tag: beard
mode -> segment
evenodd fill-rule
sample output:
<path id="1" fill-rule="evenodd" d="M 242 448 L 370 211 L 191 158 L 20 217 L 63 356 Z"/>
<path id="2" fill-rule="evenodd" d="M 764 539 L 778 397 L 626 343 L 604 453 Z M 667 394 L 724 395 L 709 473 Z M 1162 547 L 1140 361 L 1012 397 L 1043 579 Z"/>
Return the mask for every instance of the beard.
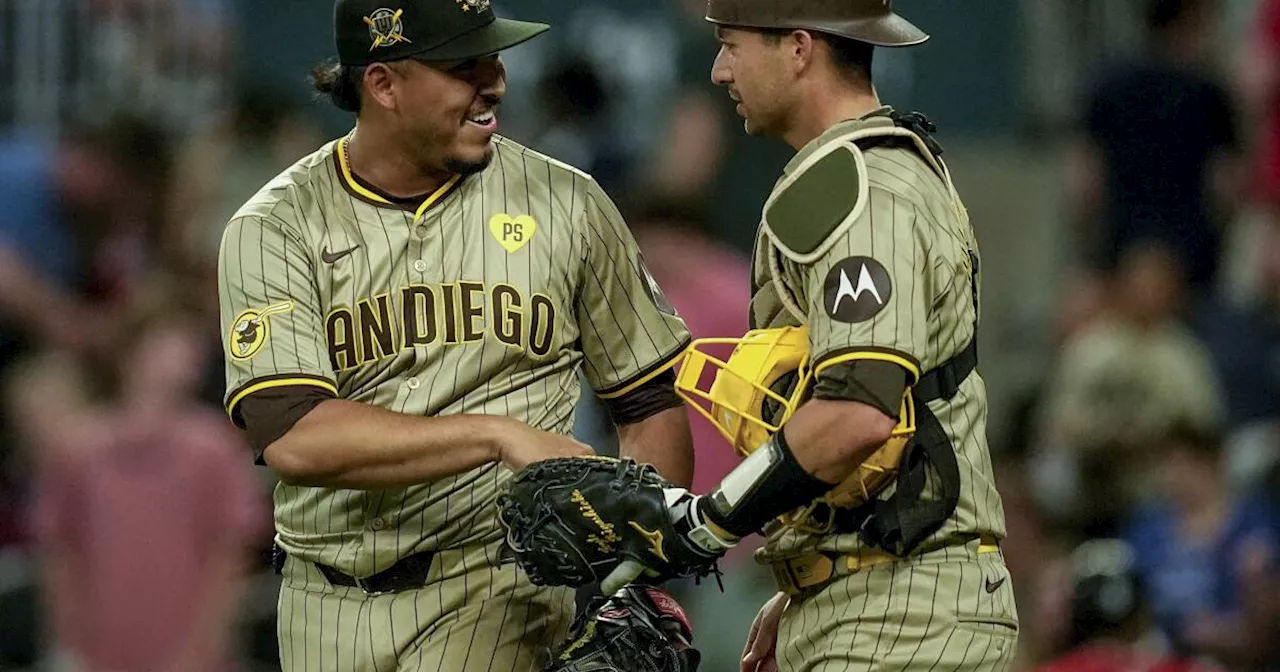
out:
<path id="1" fill-rule="evenodd" d="M 482 158 L 475 160 L 468 160 L 455 157 L 451 157 L 445 160 L 445 168 L 451 173 L 466 176 L 478 173 L 482 171 L 490 165 L 494 156 L 494 148 L 491 142 L 485 149 Z"/>

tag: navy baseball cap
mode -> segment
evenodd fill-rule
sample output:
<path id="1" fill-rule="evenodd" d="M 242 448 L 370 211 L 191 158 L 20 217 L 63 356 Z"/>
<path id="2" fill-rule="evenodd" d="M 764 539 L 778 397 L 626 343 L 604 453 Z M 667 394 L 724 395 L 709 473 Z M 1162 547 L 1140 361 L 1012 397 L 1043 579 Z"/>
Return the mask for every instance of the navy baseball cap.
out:
<path id="1" fill-rule="evenodd" d="M 491 0 L 336 0 L 334 12 L 335 40 L 340 61 L 343 65 L 360 66 L 409 58 L 433 61 L 465 60 L 493 54 L 524 42 L 546 31 L 550 27 L 545 24 L 499 18 L 494 14 Z"/>

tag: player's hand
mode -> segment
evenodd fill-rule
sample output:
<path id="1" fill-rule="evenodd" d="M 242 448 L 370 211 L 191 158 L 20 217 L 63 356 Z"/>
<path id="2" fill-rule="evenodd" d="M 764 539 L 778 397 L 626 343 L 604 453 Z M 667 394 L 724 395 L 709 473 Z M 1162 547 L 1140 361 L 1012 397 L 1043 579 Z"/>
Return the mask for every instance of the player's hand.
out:
<path id="1" fill-rule="evenodd" d="M 498 460 L 513 471 L 519 471 L 531 463 L 558 457 L 569 457 L 595 454 L 594 450 L 589 446 L 570 437 L 543 431 L 517 421 L 511 421 L 499 439 Z"/>
<path id="2" fill-rule="evenodd" d="M 778 630 L 781 617 L 789 603 L 789 597 L 783 592 L 779 592 L 761 608 L 753 623 L 742 656 L 740 672 L 776 672 L 778 669 L 776 661 L 776 647 Z"/>
<path id="3" fill-rule="evenodd" d="M 669 557 L 668 562 L 677 566 L 694 565 L 718 559 L 738 542 L 737 538 L 727 539 L 717 534 L 704 520 L 699 505 L 702 496 L 697 496 L 682 488 L 664 488 L 663 493 L 674 533 L 667 536 L 671 539 L 671 545 L 666 552 Z M 626 559 L 601 582 L 602 591 L 606 594 L 611 594 L 642 576 L 660 578 L 667 574 L 671 567 L 650 567 L 632 559 Z"/>

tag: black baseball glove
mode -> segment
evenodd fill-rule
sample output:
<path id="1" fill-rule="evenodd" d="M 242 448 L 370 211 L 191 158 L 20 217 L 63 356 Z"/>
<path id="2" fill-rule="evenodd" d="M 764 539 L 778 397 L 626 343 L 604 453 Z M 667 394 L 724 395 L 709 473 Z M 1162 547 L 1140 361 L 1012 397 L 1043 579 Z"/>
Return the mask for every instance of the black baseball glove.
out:
<path id="1" fill-rule="evenodd" d="M 572 457 L 535 462 L 522 469 L 498 499 L 500 521 L 505 525 L 508 552 L 536 585 L 579 587 L 600 582 L 604 594 L 610 594 L 642 573 L 657 581 L 686 576 L 703 576 L 717 572 L 716 561 L 730 545 L 697 541 L 706 535 L 697 518 L 694 496 L 662 478 L 652 466 L 631 460 L 602 457 Z"/>
<path id="2" fill-rule="evenodd" d="M 567 640 L 554 655 L 545 672 L 697 672 L 701 657 L 700 652 L 692 647 L 692 630 L 684 611 L 670 595 L 656 587 L 633 584 L 622 589 L 609 598 L 598 597 L 574 620 Z"/>

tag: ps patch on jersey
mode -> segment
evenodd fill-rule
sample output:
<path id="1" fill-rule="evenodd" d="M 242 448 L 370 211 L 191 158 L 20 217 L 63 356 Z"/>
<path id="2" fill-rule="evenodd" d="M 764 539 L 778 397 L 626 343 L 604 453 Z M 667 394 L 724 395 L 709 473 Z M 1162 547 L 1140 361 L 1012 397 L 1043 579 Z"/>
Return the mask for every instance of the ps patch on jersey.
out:
<path id="1" fill-rule="evenodd" d="M 242 361 L 250 359 L 259 352 L 269 336 L 269 316 L 286 313 L 292 310 L 295 305 L 290 301 L 269 306 L 263 310 L 249 309 L 239 314 L 233 323 L 228 344 L 228 352 L 234 360 Z"/>
<path id="2" fill-rule="evenodd" d="M 490 232 L 504 249 L 509 253 L 514 253 L 522 249 L 537 232 L 538 226 L 535 219 L 527 214 L 514 217 L 506 213 L 495 214 L 490 220 L 489 225 Z"/>
<path id="3" fill-rule="evenodd" d="M 647 295 L 661 313 L 672 316 L 678 316 L 677 311 L 665 296 L 659 284 L 648 269 L 642 258 L 637 258 L 637 271 L 641 279 L 641 284 Z"/>
<path id="4" fill-rule="evenodd" d="M 888 272 L 882 264 L 871 257 L 858 256 L 844 259 L 833 265 L 824 282 L 824 306 L 829 317 L 840 322 L 851 323 L 863 322 L 876 316 L 888 303 L 892 294 L 892 283 Z"/>

